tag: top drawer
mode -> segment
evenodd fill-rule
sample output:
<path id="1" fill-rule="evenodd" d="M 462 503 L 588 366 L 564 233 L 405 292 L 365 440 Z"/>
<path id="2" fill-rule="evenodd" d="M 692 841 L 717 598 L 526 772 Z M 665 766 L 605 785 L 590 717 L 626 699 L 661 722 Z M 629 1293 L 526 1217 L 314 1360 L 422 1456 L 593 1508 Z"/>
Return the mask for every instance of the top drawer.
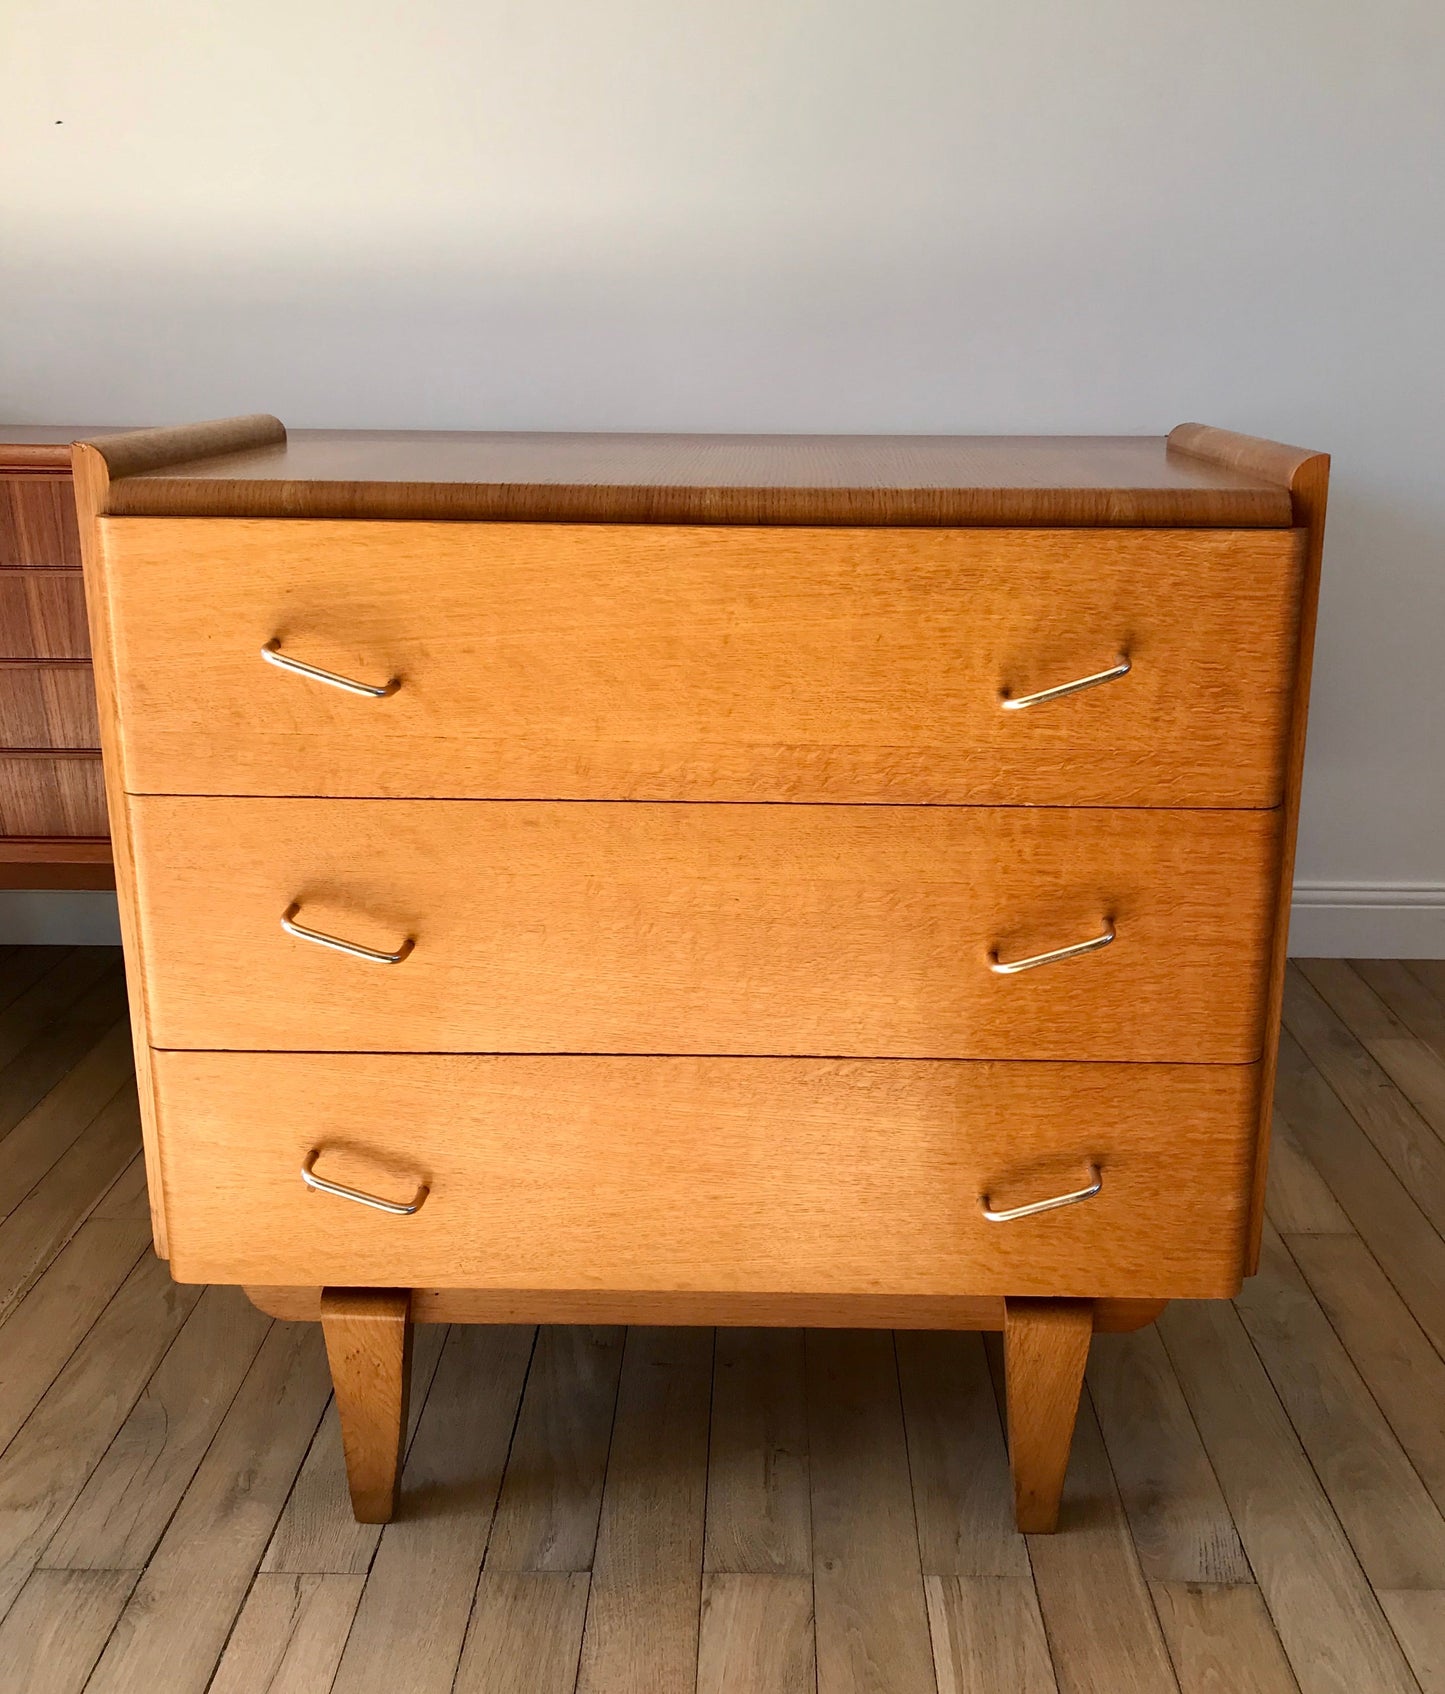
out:
<path id="1" fill-rule="evenodd" d="M 1261 807 L 1277 804 L 1293 675 L 1301 547 L 1293 530 L 896 530 L 110 518 L 100 524 L 116 649 L 124 779 L 131 792 L 583 799 L 592 798 Z M 262 647 L 274 641 L 283 655 L 393 692 L 368 698 L 262 661 Z M 1019 699 L 1114 667 L 1123 653 L 1132 668 L 1114 680 L 1017 709 Z"/>

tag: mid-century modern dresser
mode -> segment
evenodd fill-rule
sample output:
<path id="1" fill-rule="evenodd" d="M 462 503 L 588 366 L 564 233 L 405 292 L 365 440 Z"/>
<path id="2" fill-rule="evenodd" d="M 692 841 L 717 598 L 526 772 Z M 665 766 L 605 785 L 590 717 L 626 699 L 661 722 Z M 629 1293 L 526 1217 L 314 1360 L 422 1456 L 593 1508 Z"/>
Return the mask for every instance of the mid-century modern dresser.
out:
<path id="1" fill-rule="evenodd" d="M 1002 1328 L 1018 1523 L 1053 1528 L 1091 1331 L 1146 1324 L 1169 1298 L 1231 1296 L 1256 1254 L 1327 474 L 1325 457 L 1193 424 L 1162 438 L 1053 439 L 296 434 L 260 417 L 118 436 L 77 450 L 76 471 L 157 1243 L 180 1280 L 241 1283 L 267 1312 L 324 1324 L 357 1515 L 376 1521 L 393 1511 L 413 1321 L 586 1321 Z"/>
<path id="2" fill-rule="evenodd" d="M 0 426 L 0 888 L 108 888 L 113 878 L 71 472 L 71 442 L 87 431 L 79 429 Z"/>

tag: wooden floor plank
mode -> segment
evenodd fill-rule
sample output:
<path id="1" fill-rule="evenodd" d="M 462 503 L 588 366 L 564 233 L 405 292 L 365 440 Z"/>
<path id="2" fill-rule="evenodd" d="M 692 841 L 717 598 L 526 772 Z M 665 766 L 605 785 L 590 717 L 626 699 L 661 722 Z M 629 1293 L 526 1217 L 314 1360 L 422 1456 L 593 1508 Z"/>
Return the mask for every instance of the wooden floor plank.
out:
<path id="1" fill-rule="evenodd" d="M 334 1694 L 448 1694 L 461 1653 L 531 1353 L 534 1331 L 524 1327 L 456 1326 L 449 1330 L 409 1454 L 406 1485 L 398 1517 L 384 1528 L 334 1686 Z"/>
<path id="2" fill-rule="evenodd" d="M 734 1573 L 709 1571 L 704 1575 L 697 1674 L 697 1694 L 814 1694 L 816 1679 L 814 1656 L 813 1583 L 807 1572 Z"/>
<path id="3" fill-rule="evenodd" d="M 1440 1005 L 1445 1009 L 1445 960 L 1405 960 L 1405 967 L 1433 996 Z"/>
<path id="4" fill-rule="evenodd" d="M 968 1576 L 928 1575 L 925 1584 L 938 1694 L 1056 1694 L 1057 1689 L 1032 1576 Z"/>
<path id="5" fill-rule="evenodd" d="M 150 1222 L 150 1209 L 144 1155 L 138 1152 L 96 1204 L 89 1215 L 91 1219 L 112 1219 Z"/>
<path id="6" fill-rule="evenodd" d="M 272 1324 L 236 1288 L 212 1287 L 206 1289 L 43 1555 L 46 1567 L 82 1569 L 140 1569 L 150 1557 L 226 1415 Z"/>
<path id="7" fill-rule="evenodd" d="M 1237 1585 L 1158 1582 L 1151 1585 L 1156 1607 L 1183 1694 L 1297 1694 L 1298 1685 L 1292 1673 L 1259 1590 L 1251 1584 Z"/>
<path id="8" fill-rule="evenodd" d="M 1277 1235 L 1267 1226 L 1259 1271 L 1240 1294 L 1235 1305 L 1291 1422 L 1374 1588 L 1445 1588 L 1445 1522 L 1305 1280 Z"/>
<path id="9" fill-rule="evenodd" d="M 587 1573 L 499 1571 L 484 1571 L 480 1579 L 453 1694 L 572 1694 L 576 1680 L 590 1582 Z"/>
<path id="10" fill-rule="evenodd" d="M 13 1082 L 24 1072 L 12 1069 L 16 1060 L 46 1032 L 72 1022 L 87 996 L 101 983 L 118 975 L 118 954 L 115 949 L 70 948 L 54 950 L 54 961 L 0 1013 L 0 1133 L 5 1133 L 21 1113 L 12 1118 L 10 1097 Z M 119 1005 L 104 1022 L 111 1024 L 124 1008 Z"/>
<path id="11" fill-rule="evenodd" d="M 4 1614 L 106 1450 L 202 1291 L 173 1283 L 163 1262 L 144 1252 L 0 1459 L 0 1615 Z"/>
<path id="12" fill-rule="evenodd" d="M 635 1328 L 627 1334 L 578 1678 L 578 1694 L 612 1694 L 621 1689 L 646 1688 L 650 1694 L 693 1694 L 696 1678 L 704 1528 L 708 1434 L 714 1336 L 710 1329 Z"/>
<path id="13" fill-rule="evenodd" d="M 1013 1495 L 1000 1410 L 980 1335 L 929 1331 L 899 1332 L 896 1343 L 922 1571 L 928 1575 L 1029 1578 L 1030 1568 L 1025 1538 L 1014 1528 Z"/>
<path id="14" fill-rule="evenodd" d="M 1285 1004 L 1286 1027 L 1438 1231 L 1445 1231 L 1445 1144 L 1308 980 L 1292 969 Z"/>
<path id="15" fill-rule="evenodd" d="M 893 1337 L 887 1331 L 812 1331 L 806 1341 L 818 1694 L 870 1689 L 882 1694 L 933 1694 L 935 1680 Z"/>
<path id="16" fill-rule="evenodd" d="M 130 1600 L 93 1675 L 87 1694 L 202 1694 L 210 1680 L 302 1458 L 319 1421 L 329 1388 L 324 1352 L 315 1326 L 274 1323 Z"/>
<path id="17" fill-rule="evenodd" d="M 1156 1327 L 1131 1333 L 1095 1336 L 1086 1377 L 1144 1576 L 1154 1582 L 1249 1584 L 1252 1576 L 1229 1511 Z"/>
<path id="18" fill-rule="evenodd" d="M 1438 1507 L 1445 1512 L 1445 1365 L 1371 1254 L 1357 1237 L 1293 1237 L 1285 1242 L 1352 1361 Z"/>
<path id="19" fill-rule="evenodd" d="M 621 1328 L 545 1325 L 538 1333 L 485 1560 L 487 1571 L 579 1572 L 591 1570 L 626 1332 Z"/>
<path id="20" fill-rule="evenodd" d="M 76 949 L 65 946 L 14 946 L 0 971 L 0 1016 L 42 978 L 62 964 Z"/>
<path id="21" fill-rule="evenodd" d="M 37 1571 L 31 1575 L 0 1628 L 0 1688 L 11 1694 L 80 1694 L 137 1580 L 138 1571 Z"/>
<path id="22" fill-rule="evenodd" d="M 1424 1694 L 1445 1694 L 1445 1593 L 1438 1591 L 1381 1591 L 1380 1601 Z"/>
<path id="23" fill-rule="evenodd" d="M 1160 1330 L 1294 1674 L 1305 1694 L 1414 1694 L 1412 1678 L 1358 1562 L 1234 1309 L 1224 1302 L 1176 1302 L 1160 1320 Z"/>
<path id="24" fill-rule="evenodd" d="M 112 1099 L 133 1077 L 133 1058 L 128 1020 L 120 1019 L 83 1053 L 37 1104 L 0 1139 L 0 1220 L 7 1218 Z"/>
<path id="25" fill-rule="evenodd" d="M 1438 1136 L 1445 1133 L 1445 1059 L 1414 1034 L 1350 963 L 1340 960 L 1303 961 L 1299 969 L 1406 1100 Z"/>
<path id="26" fill-rule="evenodd" d="M 1173 1694 L 1177 1685 L 1146 1582 L 1142 1574 L 1091 1401 L 1087 1393 L 1081 1403 L 1057 1534 L 1030 1536 L 1029 1547 L 1039 1602 L 1047 1633 L 1060 1694 L 1091 1694 L 1108 1689 L 1113 1694 Z"/>
<path id="27" fill-rule="evenodd" d="M 0 1226 L 0 1314 L 9 1309 L 26 1291 L 71 1238 L 92 1209 L 134 1157 L 141 1141 L 138 1105 L 133 1085 L 122 1088 Z"/>
<path id="28" fill-rule="evenodd" d="M 326 1409 L 262 1561 L 261 1570 L 272 1572 L 322 1574 L 364 1574 L 369 1570 L 382 1529 L 379 1525 L 358 1523 L 354 1516 L 347 1483 L 338 1413 L 334 1398 Z M 446 1325 L 417 1325 L 412 1356 L 412 1379 L 409 1400 L 408 1455 L 447 1334 Z M 407 1475 L 403 1467 L 402 1487 L 407 1487 Z"/>
<path id="29" fill-rule="evenodd" d="M 1354 960 L 1351 966 L 1410 1033 L 1439 1058 L 1445 1061 L 1445 1005 L 1430 989 L 1411 965 L 1401 961 Z"/>
<path id="30" fill-rule="evenodd" d="M 364 1578 L 358 1575 L 318 1575 L 262 1572 L 256 1576 L 207 1694 L 324 1694 L 330 1689 L 360 1599 Z"/>
<path id="31" fill-rule="evenodd" d="M 804 1340 L 798 1329 L 719 1329 L 714 1364 L 704 1568 L 717 1573 L 811 1573 L 812 1565 Z M 735 1597 L 753 1595 L 746 1588 L 735 1590 Z"/>
<path id="32" fill-rule="evenodd" d="M 0 1333 L 4 1367 L 0 1374 L 0 1452 L 8 1445 L 146 1250 L 150 1232 L 137 1224 L 96 1221 L 84 1224 L 46 1272 L 14 1308 Z"/>
<path id="33" fill-rule="evenodd" d="M 1326 1182 L 1308 1158 L 1284 1105 L 1277 1099 L 1272 1119 L 1266 1201 L 1266 1213 L 1283 1234 L 1329 1234 L 1353 1232 L 1351 1222 Z"/>
<path id="34" fill-rule="evenodd" d="M 1375 1256 L 1438 1351 L 1445 1353 L 1445 1242 L 1411 1197 L 1410 1193 L 1291 1037 L 1281 1037 L 1279 1056 L 1280 1088 L 1299 1138 L 1370 1251 Z"/>

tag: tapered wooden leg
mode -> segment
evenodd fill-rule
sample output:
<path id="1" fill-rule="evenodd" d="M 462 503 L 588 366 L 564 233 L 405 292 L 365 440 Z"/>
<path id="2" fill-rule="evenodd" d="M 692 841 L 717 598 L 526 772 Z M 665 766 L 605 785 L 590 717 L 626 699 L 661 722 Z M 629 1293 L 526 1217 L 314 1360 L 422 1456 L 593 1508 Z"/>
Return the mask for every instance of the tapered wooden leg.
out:
<path id="1" fill-rule="evenodd" d="M 412 1333 L 409 1290 L 326 1288 L 321 1297 L 321 1318 L 332 1381 L 339 1413 L 349 1488 L 356 1520 L 366 1523 L 386 1523 L 394 1513 L 408 1411 Z"/>
<path id="2" fill-rule="evenodd" d="M 1059 1509 L 1093 1324 L 1093 1302 L 1084 1300 L 1010 1298 L 1005 1301 L 1004 1356 L 1009 1455 L 1013 1482 L 1017 1528 L 1028 1533 L 1052 1533 L 1057 1527 Z"/>

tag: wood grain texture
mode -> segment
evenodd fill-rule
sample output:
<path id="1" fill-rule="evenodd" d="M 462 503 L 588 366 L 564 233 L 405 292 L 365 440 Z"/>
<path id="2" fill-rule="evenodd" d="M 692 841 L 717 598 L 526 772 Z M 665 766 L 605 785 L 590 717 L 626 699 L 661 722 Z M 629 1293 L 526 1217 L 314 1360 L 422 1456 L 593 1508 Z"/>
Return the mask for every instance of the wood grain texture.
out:
<path id="1" fill-rule="evenodd" d="M 697 1694 L 814 1694 L 817 1687 L 814 1646 L 812 1583 L 808 1576 L 788 1573 L 709 1573 L 704 1576 L 696 1686 Z"/>
<path id="2" fill-rule="evenodd" d="M 1085 1301 L 1007 1298 L 1004 1334 L 1008 1443 L 1017 1529 L 1025 1533 L 1050 1533 L 1057 1529 L 1060 1503 L 1093 1325 L 1092 1312 Z"/>
<path id="3" fill-rule="evenodd" d="M 330 1687 L 361 1593 L 363 1577 L 337 1574 L 295 1575 L 262 1572 L 257 1574 L 207 1694 L 313 1694 Z"/>
<path id="4" fill-rule="evenodd" d="M 1039 1293 L 1140 1298 L 1232 1293 L 1237 1283 L 1256 1072 L 1247 1066 L 998 1065 L 884 1061 L 162 1053 L 153 1055 L 161 1099 L 163 1175 L 176 1274 L 184 1278 L 301 1285 L 317 1275 L 344 1285 L 858 1293 Z M 425 1181 L 431 1193 L 414 1217 L 392 1217 L 305 1189 L 299 1166 L 314 1147 L 322 1174 L 353 1187 L 408 1197 Z M 1076 1186 L 1091 1159 L 1104 1171 L 1103 1192 L 1087 1202 L 1001 1226 L 982 1219 L 979 1195 L 1017 1204 Z M 270 1099 L 287 1108 L 258 1127 L 254 1103 Z"/>
<path id="5" fill-rule="evenodd" d="M 48 659 L 88 660 L 90 651 L 82 578 L 79 573 L 14 568 L 0 569 L 0 659 Z"/>
<path id="6" fill-rule="evenodd" d="M 938 1694 L 981 1694 L 982 1690 L 1013 1694 L 1056 1694 L 1057 1687 L 1032 1581 L 1029 1577 L 977 1577 L 928 1575 L 925 1580 Z"/>
<path id="7" fill-rule="evenodd" d="M 590 1582 L 585 1573 L 488 1571 L 481 1574 L 452 1694 L 572 1694 L 575 1685 Z"/>
<path id="8" fill-rule="evenodd" d="M 713 1336 L 706 1330 L 633 1329 L 629 1334 L 623 1364 L 577 1687 L 578 1694 L 611 1694 L 622 1688 L 648 1687 L 669 1691 L 693 1688 L 698 1662 L 708 1431 Z"/>
<path id="9" fill-rule="evenodd" d="M 578 434 L 519 434 L 464 432 L 298 431 L 287 437 L 275 419 L 253 418 L 110 438 L 104 444 L 115 480 L 109 511 L 158 515 L 398 519 L 421 516 L 494 521 L 939 525 L 1033 523 L 1137 525 L 1286 525 L 1291 516 L 1285 488 L 1275 476 L 1206 462 L 1177 453 L 1160 437 L 936 437 Z"/>
<path id="10" fill-rule="evenodd" d="M 934 1683 L 928 1614 L 923 1589 L 896 1363 L 891 1337 L 873 1332 L 812 1332 L 806 1341 L 817 1648 L 817 1694 L 845 1694 L 862 1687 L 892 1694 L 932 1694 Z"/>
<path id="11" fill-rule="evenodd" d="M 1033 808 L 939 808 L 268 800 L 150 796 L 130 801 L 153 1046 L 213 1049 L 829 1055 L 1246 1063 L 1259 1055 L 1278 814 Z M 386 968 L 284 934 L 279 919 L 295 904 L 298 924 L 387 952 L 415 942 L 402 963 Z M 1013 960 L 1099 935 L 1111 921 L 1118 939 L 1102 951 L 1011 976 L 991 972 L 990 956 Z"/>
<path id="12" fill-rule="evenodd" d="M 86 600 L 103 755 L 101 807 L 107 822 L 100 827 L 74 833 L 111 835 L 118 914 L 123 946 L 153 1236 L 157 1252 L 164 1259 L 168 1249 L 156 1127 L 145 982 L 146 966 L 136 920 L 134 862 L 117 718 L 114 648 L 104 554 L 96 539 L 98 517 L 108 499 L 109 473 L 106 458 L 96 448 L 77 444 L 73 454 L 74 491 L 86 588 Z M 0 759 L 0 793 L 3 789 L 4 761 Z"/>
<path id="13" fill-rule="evenodd" d="M 427 1326 L 451 1323 L 628 1324 L 655 1320 L 667 1324 L 842 1328 L 896 1328 L 956 1331 L 1002 1330 L 1004 1296 L 810 1295 L 734 1291 L 554 1290 L 413 1287 L 412 1319 Z M 319 1321 L 321 1287 L 250 1285 L 244 1290 L 260 1311 L 290 1321 Z M 1155 1321 L 1168 1301 L 1103 1298 L 1094 1301 L 1096 1333 L 1129 1333 Z"/>
<path id="14" fill-rule="evenodd" d="M 53 836 L 95 838 L 107 835 L 108 817 L 101 758 L 92 752 L 24 754 L 13 749 L 0 749 L 0 835 L 30 837 Z"/>
<path id="15" fill-rule="evenodd" d="M 1299 1687 L 1285 1657 L 1259 1590 L 1251 1584 L 1156 1582 L 1150 1587 L 1182 1694 L 1298 1694 Z"/>
<path id="16" fill-rule="evenodd" d="M 0 569 L 77 570 L 81 563 L 71 476 L 27 473 L 18 475 L 0 475 Z"/>
<path id="17" fill-rule="evenodd" d="M 1330 456 L 1196 424 L 1179 425 L 1168 437 L 1169 454 L 1198 460 L 1218 468 L 1285 483 L 1290 491 L 1293 521 L 1303 533 L 1302 573 L 1299 586 L 1296 646 L 1283 773 L 1284 831 L 1279 858 L 1265 1033 L 1265 1065 L 1251 1208 L 1250 1271 L 1258 1265 L 1266 1199 L 1271 1112 L 1287 960 L 1288 938 L 1328 494 Z"/>
<path id="18" fill-rule="evenodd" d="M 715 1350 L 709 1460 L 705 1571 L 766 1575 L 785 1572 L 812 1572 L 804 1339 L 800 1330 L 724 1329 L 718 1332 Z M 749 1612 L 757 1597 L 745 1602 Z"/>
<path id="19" fill-rule="evenodd" d="M 99 752 L 99 732 L 93 683 L 89 665 L 37 661 L 0 664 L 0 747 L 23 749 L 78 749 Z"/>
<path id="20" fill-rule="evenodd" d="M 328 1288 L 323 1292 L 321 1321 L 339 1417 L 354 1516 L 362 1523 L 387 1523 L 394 1513 L 408 1421 L 412 1331 L 407 1290 Z"/>
<path id="21" fill-rule="evenodd" d="M 33 1573 L 0 1627 L 0 1687 L 22 1694 L 80 1694 L 137 1579 L 136 1570 L 68 1571 L 45 1569 Z"/>
<path id="22" fill-rule="evenodd" d="M 1271 806 L 1279 800 L 1293 681 L 1301 544 L 1294 531 L 812 530 L 562 525 L 359 524 L 100 519 L 89 593 L 106 596 L 114 632 L 125 785 L 135 792 L 552 798 Z M 388 699 L 360 699 L 262 662 L 261 647 L 276 638 L 286 654 L 366 682 L 401 681 Z M 1019 712 L 1001 709 L 1001 694 L 1038 690 L 1112 666 L 1124 649 L 1134 668 L 1110 684 Z"/>

